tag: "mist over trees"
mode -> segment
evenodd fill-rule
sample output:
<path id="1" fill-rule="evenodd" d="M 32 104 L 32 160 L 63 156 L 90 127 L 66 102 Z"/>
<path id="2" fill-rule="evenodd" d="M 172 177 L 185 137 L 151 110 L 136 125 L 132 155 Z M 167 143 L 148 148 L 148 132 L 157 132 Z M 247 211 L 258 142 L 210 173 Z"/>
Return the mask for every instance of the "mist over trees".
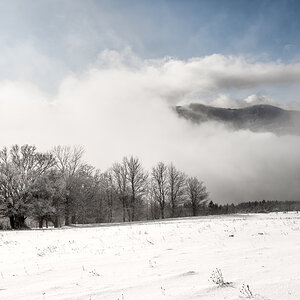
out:
<path id="1" fill-rule="evenodd" d="M 119 162 L 115 162 L 108 170 L 101 171 L 83 161 L 84 150 L 82 147 L 58 146 L 47 152 L 39 152 L 33 145 L 14 145 L 9 148 L 5 147 L 0 150 L 0 218 L 7 220 L 10 228 L 16 229 L 39 226 L 41 228 L 50 224 L 55 227 L 59 227 L 63 225 L 111 222 L 130 222 L 140 220 L 147 220 L 191 216 L 236 213 L 253 213 L 277 211 L 300 210 L 299 202 L 259 201 L 228 205 L 219 205 L 211 201 L 206 186 L 196 177 L 189 176 L 180 170 L 172 163 L 159 162 L 148 171 L 143 166 L 139 158 L 133 156 L 125 157 Z"/>
<path id="2" fill-rule="evenodd" d="M 58 146 L 47 152 L 39 152 L 35 146 L 27 145 L 20 146 L 14 145 L 9 148 L 5 147 L 0 150 L 0 217 L 8 218 L 11 229 L 27 228 L 28 224 L 34 224 L 41 228 L 50 223 L 55 227 L 80 223 L 120 222 L 196 215 L 200 214 L 208 199 L 208 193 L 204 184 L 195 177 L 191 177 L 176 168 L 172 163 L 168 164 L 160 162 L 149 171 L 145 170 L 139 158 L 132 156 L 123 158 L 122 162 L 116 162 L 106 171 L 101 171 L 83 161 L 84 149 L 80 147 Z"/>

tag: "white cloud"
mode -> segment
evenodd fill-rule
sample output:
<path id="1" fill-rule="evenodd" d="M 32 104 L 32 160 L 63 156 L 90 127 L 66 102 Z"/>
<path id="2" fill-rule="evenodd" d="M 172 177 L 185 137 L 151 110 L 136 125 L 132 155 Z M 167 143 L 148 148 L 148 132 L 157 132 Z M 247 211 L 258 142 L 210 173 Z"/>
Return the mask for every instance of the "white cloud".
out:
<path id="1" fill-rule="evenodd" d="M 192 175 L 197 175 L 206 183 L 214 201 L 225 202 L 267 199 L 296 200 L 300 198 L 299 175 L 300 163 L 299 156 L 300 136 L 276 136 L 270 133 L 254 133 L 247 131 L 229 131 L 220 125 L 212 124 L 197 126 L 177 117 L 169 106 L 180 101 L 191 101 L 203 97 L 204 101 L 208 92 L 220 95 L 216 100 L 223 103 L 232 101 L 231 97 L 222 95 L 225 86 L 240 89 L 274 83 L 278 84 L 300 80 L 300 70 L 298 65 L 262 64 L 250 64 L 239 58 L 229 58 L 218 55 L 184 61 L 177 60 L 145 61 L 132 57 L 129 66 L 124 62 L 124 57 L 117 53 L 108 51 L 100 55 L 97 68 L 93 68 L 79 75 L 66 77 L 61 83 L 57 94 L 52 99 L 32 84 L 10 81 L 0 82 L 0 107 L 3 115 L 0 121 L 1 145 L 32 143 L 44 150 L 58 144 L 80 144 L 86 147 L 86 160 L 102 169 L 109 167 L 113 161 L 119 160 L 125 155 L 133 154 L 139 156 L 148 168 L 158 161 L 172 161 L 182 169 Z M 245 99 L 253 103 L 268 99 L 252 95 Z"/>
<path id="2" fill-rule="evenodd" d="M 268 95 L 252 94 L 244 98 L 235 98 L 228 94 L 218 94 L 214 96 L 212 100 L 208 101 L 206 101 L 206 103 L 212 106 L 218 107 L 233 108 L 241 108 L 246 107 L 252 105 L 260 105 L 265 104 L 269 105 L 282 106 L 284 106 L 278 103 Z M 286 108 L 291 106 L 290 105 L 289 103 L 285 105 Z"/>

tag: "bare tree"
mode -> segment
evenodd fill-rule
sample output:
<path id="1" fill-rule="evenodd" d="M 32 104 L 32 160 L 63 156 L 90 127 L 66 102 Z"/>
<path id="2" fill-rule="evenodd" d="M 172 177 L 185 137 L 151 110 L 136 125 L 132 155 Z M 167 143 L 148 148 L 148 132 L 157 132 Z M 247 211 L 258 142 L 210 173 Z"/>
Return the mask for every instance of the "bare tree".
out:
<path id="1" fill-rule="evenodd" d="M 185 187 L 186 175 L 182 172 L 176 169 L 174 165 L 171 163 L 168 168 L 168 172 L 167 181 L 169 193 L 169 202 L 171 209 L 171 217 L 176 217 L 176 211 L 178 207 L 178 206 L 183 200 L 185 193 Z"/>
<path id="2" fill-rule="evenodd" d="M 103 216 L 103 208 L 102 185 L 101 181 L 102 179 L 102 173 L 97 169 L 93 169 L 85 174 L 81 174 L 81 195 L 82 193 L 81 205 L 83 208 L 84 215 L 79 212 L 80 218 L 84 224 L 87 220 L 86 216 L 93 217 L 95 221 L 99 223 L 103 221 L 102 214 Z"/>
<path id="3" fill-rule="evenodd" d="M 128 183 L 128 173 L 127 171 L 125 159 L 124 158 L 122 163 L 114 163 L 111 170 L 113 185 L 118 197 L 122 204 L 123 214 L 123 222 L 127 221 L 126 220 L 126 212 L 128 212 L 129 204 L 129 195 L 130 193 Z"/>
<path id="4" fill-rule="evenodd" d="M 75 207 L 75 203 L 76 199 L 74 198 L 74 194 L 71 190 L 76 188 L 78 183 L 77 179 L 76 174 L 80 169 L 83 165 L 82 158 L 85 150 L 81 147 L 60 146 L 56 146 L 52 151 L 52 153 L 56 159 L 57 163 L 56 165 L 61 174 L 64 178 L 66 182 L 66 186 L 67 194 L 66 192 L 65 211 L 65 225 L 69 225 L 71 221 L 70 219 L 72 214 L 73 222 L 76 217 L 76 215 L 74 211 Z"/>
<path id="5" fill-rule="evenodd" d="M 57 163 L 56 165 L 59 171 L 66 176 L 71 176 L 75 174 L 79 169 L 82 165 L 82 159 L 84 152 L 84 148 L 80 146 L 57 146 L 53 148 L 52 153 L 56 159 Z"/>
<path id="6" fill-rule="evenodd" d="M 113 174 L 111 170 L 108 170 L 100 175 L 100 183 L 101 197 L 104 203 L 103 212 L 105 213 L 106 217 L 106 222 L 112 222 L 113 220 L 113 210 L 115 199 L 117 198 L 117 194 L 114 185 L 114 181 Z"/>
<path id="7" fill-rule="evenodd" d="M 108 185 L 108 181 L 103 173 L 91 166 L 87 164 L 82 164 L 81 166 L 72 177 L 73 183 L 71 186 L 70 193 L 72 216 L 71 223 L 86 223 L 93 219 L 97 222 L 110 221 L 110 216 L 113 214 L 109 207 L 111 203 L 107 196 L 109 187 Z"/>
<path id="8" fill-rule="evenodd" d="M 161 218 L 164 219 L 165 217 L 165 207 L 168 194 L 168 168 L 164 163 L 160 162 L 156 165 L 156 166 L 152 168 L 151 179 L 151 190 L 153 198 L 158 204 L 160 208 Z"/>
<path id="9" fill-rule="evenodd" d="M 206 188 L 203 183 L 199 181 L 196 177 L 189 177 L 187 180 L 187 195 L 189 200 L 189 204 L 191 205 L 193 216 L 196 216 L 198 213 L 200 205 L 206 201 L 208 197 L 208 193 Z"/>
<path id="10" fill-rule="evenodd" d="M 147 193 L 148 183 L 147 178 L 148 180 L 148 175 L 144 170 L 138 158 L 132 156 L 129 158 L 125 157 L 124 160 L 126 166 L 127 172 L 127 179 L 129 184 L 130 194 L 130 216 L 129 220 L 132 221 L 136 220 L 136 212 L 138 201 L 141 201 L 143 196 Z"/>

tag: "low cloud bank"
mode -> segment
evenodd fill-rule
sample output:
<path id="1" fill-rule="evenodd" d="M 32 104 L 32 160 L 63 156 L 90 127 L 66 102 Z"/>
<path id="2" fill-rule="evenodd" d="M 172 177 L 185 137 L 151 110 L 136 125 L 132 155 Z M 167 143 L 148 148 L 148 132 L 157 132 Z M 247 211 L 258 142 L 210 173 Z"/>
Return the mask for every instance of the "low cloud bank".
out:
<path id="1" fill-rule="evenodd" d="M 134 154 L 141 158 L 147 169 L 159 161 L 172 162 L 189 174 L 197 176 L 206 183 L 212 200 L 221 203 L 268 199 L 273 200 L 300 200 L 300 160 L 299 156 L 300 136 L 279 136 L 269 133 L 255 133 L 248 131 L 230 131 L 219 124 L 209 123 L 198 126 L 177 117 L 171 107 L 176 104 L 199 101 L 221 106 L 225 103 L 229 106 L 259 103 L 273 103 L 271 97 L 249 93 L 247 97 L 234 102 L 230 94 L 231 89 L 244 90 L 283 84 L 292 84 L 300 81 L 300 65 L 267 64 L 249 63 L 245 59 L 215 55 L 183 61 L 172 59 L 165 59 L 158 61 L 142 61 L 135 57 L 127 57 L 115 52 L 106 51 L 100 55 L 96 66 L 81 74 L 67 77 L 61 83 L 56 95 L 47 95 L 32 83 L 9 81 L 0 81 L 0 107 L 2 114 L 0 121 L 1 146 L 26 143 L 35 144 L 41 149 L 45 150 L 59 144 L 83 145 L 86 150 L 86 161 L 103 170 L 126 155 Z"/>

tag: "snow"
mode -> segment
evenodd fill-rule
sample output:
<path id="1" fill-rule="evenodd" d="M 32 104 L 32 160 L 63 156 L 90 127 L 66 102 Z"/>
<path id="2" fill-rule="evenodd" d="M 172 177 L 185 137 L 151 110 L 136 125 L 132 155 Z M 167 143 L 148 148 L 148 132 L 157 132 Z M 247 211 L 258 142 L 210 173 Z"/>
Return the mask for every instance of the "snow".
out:
<path id="1" fill-rule="evenodd" d="M 112 299 L 116 300 L 147 299 L 246 299 L 247 295 L 240 292 L 243 284 L 248 285 L 253 294 L 254 299 L 300 299 L 300 214 L 293 213 L 237 215 L 191 218 L 110 226 L 78 227 L 50 230 L 0 231 L 0 299 Z M 216 267 L 222 271 L 225 280 L 228 284 L 219 288 L 210 278 Z"/>

